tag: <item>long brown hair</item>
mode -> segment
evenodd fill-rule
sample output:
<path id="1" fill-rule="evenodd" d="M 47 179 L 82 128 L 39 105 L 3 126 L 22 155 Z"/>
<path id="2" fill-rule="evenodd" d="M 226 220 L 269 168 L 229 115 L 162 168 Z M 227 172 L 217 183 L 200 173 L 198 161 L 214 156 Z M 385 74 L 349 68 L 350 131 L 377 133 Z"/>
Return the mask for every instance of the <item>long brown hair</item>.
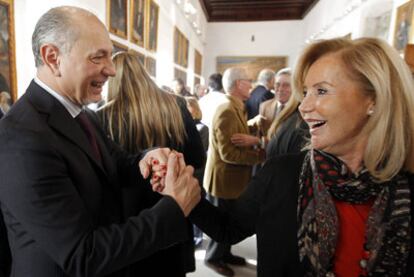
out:
<path id="1" fill-rule="evenodd" d="M 109 80 L 108 97 L 108 102 L 100 111 L 104 125 L 112 139 L 117 142 L 126 150 L 133 153 L 155 146 L 168 146 L 172 144 L 179 146 L 183 146 L 186 136 L 185 129 L 180 109 L 176 101 L 176 97 L 161 90 L 150 77 L 140 63 L 137 55 L 129 52 L 124 52 L 116 54 L 113 59 L 116 70 L 116 75 Z"/>

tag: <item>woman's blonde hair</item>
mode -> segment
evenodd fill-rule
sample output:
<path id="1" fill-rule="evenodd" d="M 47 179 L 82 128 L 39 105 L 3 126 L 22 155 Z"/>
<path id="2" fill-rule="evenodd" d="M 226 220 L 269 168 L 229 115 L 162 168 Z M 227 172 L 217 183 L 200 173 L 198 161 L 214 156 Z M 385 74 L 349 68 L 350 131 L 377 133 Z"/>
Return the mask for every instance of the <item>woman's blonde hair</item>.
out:
<path id="1" fill-rule="evenodd" d="M 364 164 L 371 174 L 379 180 L 386 180 L 390 179 L 403 169 L 414 172 L 414 89 L 413 80 L 409 68 L 394 49 L 382 40 L 373 38 L 364 38 L 353 40 L 338 38 L 313 43 L 306 48 L 300 58 L 293 76 L 293 98 L 300 102 L 303 98 L 304 84 L 305 78 L 312 64 L 326 54 L 335 53 L 340 57 L 347 68 L 347 73 L 351 78 L 360 83 L 364 92 L 371 96 L 375 103 L 374 112 L 370 117 L 362 132 L 368 133 L 368 141 L 363 158 Z"/>
<path id="2" fill-rule="evenodd" d="M 102 119 L 112 139 L 119 143 L 126 150 L 133 153 L 155 146 L 165 146 L 172 144 L 178 146 L 182 146 L 185 140 L 186 134 L 181 112 L 174 95 L 169 94 L 161 90 L 154 82 L 147 73 L 139 61 L 139 57 L 131 52 L 122 52 L 117 54 L 112 58 L 116 69 L 116 75 L 109 80 L 108 91 L 108 103 L 101 109 L 102 115 Z"/>
<path id="3" fill-rule="evenodd" d="M 191 112 L 193 119 L 196 120 L 200 121 L 202 118 L 202 112 L 199 105 L 198 100 L 194 97 L 185 97 L 185 99 L 188 107 L 189 106 L 192 108 L 193 112 Z"/>

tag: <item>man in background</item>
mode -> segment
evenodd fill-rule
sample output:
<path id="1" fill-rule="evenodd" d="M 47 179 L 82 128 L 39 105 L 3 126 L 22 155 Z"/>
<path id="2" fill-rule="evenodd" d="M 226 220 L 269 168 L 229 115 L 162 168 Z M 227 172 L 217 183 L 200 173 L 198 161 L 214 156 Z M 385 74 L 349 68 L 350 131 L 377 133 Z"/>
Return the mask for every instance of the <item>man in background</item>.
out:
<path id="1" fill-rule="evenodd" d="M 250 179 L 252 170 L 252 165 L 257 164 L 263 161 L 264 157 L 263 153 L 251 147 L 239 147 L 234 145 L 231 140 L 232 135 L 236 133 L 245 134 L 249 134 L 249 128 L 247 124 L 244 101 L 250 98 L 251 81 L 247 80 L 247 73 L 243 68 L 231 68 L 226 70 L 223 76 L 223 85 L 228 101 L 218 107 L 213 118 L 209 141 L 209 150 L 203 184 L 208 194 L 207 196 L 210 202 L 219 207 L 232 205 L 234 199 L 238 198 L 240 194 L 244 191 Z M 205 264 L 223 276 L 233 276 L 234 272 L 227 264 L 242 265 L 246 263 L 244 258 L 236 256 L 231 253 L 231 245 L 223 243 L 219 243 L 211 240 L 206 251 Z"/>
<path id="2" fill-rule="evenodd" d="M 199 101 L 199 105 L 202 112 L 202 118 L 201 122 L 207 126 L 211 131 L 212 120 L 218 106 L 228 101 L 223 91 L 222 79 L 222 75 L 220 73 L 216 73 L 209 76 L 208 83 L 208 88 L 209 92 L 203 97 Z"/>
<path id="3" fill-rule="evenodd" d="M 271 91 L 274 86 L 274 71 L 268 69 L 264 69 L 260 71 L 258 76 L 257 83 L 258 85 L 252 90 L 250 98 L 246 102 L 246 108 L 248 117 L 248 121 L 259 114 L 259 107 L 261 103 L 274 97 L 273 93 Z"/>

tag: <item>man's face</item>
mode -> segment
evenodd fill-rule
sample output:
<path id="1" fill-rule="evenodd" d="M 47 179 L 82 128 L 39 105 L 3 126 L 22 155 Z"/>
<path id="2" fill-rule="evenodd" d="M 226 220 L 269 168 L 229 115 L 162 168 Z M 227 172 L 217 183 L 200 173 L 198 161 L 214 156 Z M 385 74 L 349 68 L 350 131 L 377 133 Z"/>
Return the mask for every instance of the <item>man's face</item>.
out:
<path id="1" fill-rule="evenodd" d="M 291 86 L 290 79 L 291 81 L 291 76 L 287 74 L 282 74 L 278 76 L 277 76 L 275 80 L 275 87 L 274 85 L 275 92 L 275 96 L 277 100 L 278 101 L 282 104 L 285 104 L 289 99 L 291 95 Z"/>
<path id="2" fill-rule="evenodd" d="M 59 65 L 60 75 L 57 82 L 59 92 L 68 98 L 73 102 L 79 105 L 84 105 L 99 102 L 102 98 L 102 88 L 108 78 L 115 75 L 115 70 L 111 59 L 112 51 L 112 43 L 106 30 L 96 17 L 81 17 L 76 23 L 79 29 L 80 34 L 77 40 L 72 47 L 69 53 L 64 53 L 59 55 Z"/>
<path id="3" fill-rule="evenodd" d="M 252 82 L 248 77 L 246 74 L 243 78 L 236 81 L 237 83 L 237 96 L 243 101 L 245 101 L 249 99 L 252 86 Z"/>

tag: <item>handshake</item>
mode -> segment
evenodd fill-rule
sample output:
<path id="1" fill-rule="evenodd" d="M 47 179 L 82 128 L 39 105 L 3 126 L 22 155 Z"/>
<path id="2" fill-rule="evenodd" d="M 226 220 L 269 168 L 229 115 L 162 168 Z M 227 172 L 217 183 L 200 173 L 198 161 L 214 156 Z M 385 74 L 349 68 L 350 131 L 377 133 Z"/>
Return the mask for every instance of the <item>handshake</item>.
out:
<path id="1" fill-rule="evenodd" d="M 192 166 L 186 166 L 184 159 L 183 154 L 166 148 L 159 148 L 148 152 L 139 163 L 139 168 L 141 173 L 144 178 L 148 178 L 151 174 L 151 181 L 152 189 L 164 195 L 172 197 L 177 203 L 179 205 L 185 216 L 188 216 L 191 211 L 197 204 L 200 200 L 201 196 L 201 190 L 197 179 L 193 177 L 194 170 Z"/>

